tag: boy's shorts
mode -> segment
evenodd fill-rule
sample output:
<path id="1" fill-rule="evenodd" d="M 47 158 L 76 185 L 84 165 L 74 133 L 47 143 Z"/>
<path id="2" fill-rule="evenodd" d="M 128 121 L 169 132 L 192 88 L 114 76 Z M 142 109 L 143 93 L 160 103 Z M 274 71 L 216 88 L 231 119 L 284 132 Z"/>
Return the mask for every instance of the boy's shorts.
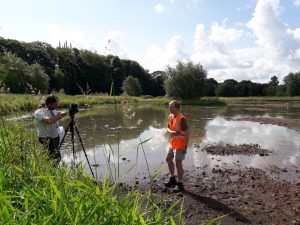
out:
<path id="1" fill-rule="evenodd" d="M 170 148 L 169 149 L 168 154 L 171 154 L 175 159 L 176 160 L 184 160 L 185 158 L 186 153 L 182 153 L 182 150 L 174 150 Z"/>

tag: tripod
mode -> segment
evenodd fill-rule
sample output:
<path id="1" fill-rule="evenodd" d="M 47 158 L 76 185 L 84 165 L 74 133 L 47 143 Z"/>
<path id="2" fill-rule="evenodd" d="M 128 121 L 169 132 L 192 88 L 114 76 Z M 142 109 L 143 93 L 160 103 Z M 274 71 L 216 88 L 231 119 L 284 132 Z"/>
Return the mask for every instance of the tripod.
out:
<path id="1" fill-rule="evenodd" d="M 74 114 L 70 114 L 71 121 L 69 123 L 66 129 L 65 133 L 61 142 L 58 149 L 60 150 L 61 147 L 63 143 L 65 138 L 68 131 L 69 129 L 71 133 L 72 150 L 73 152 L 73 159 L 74 161 L 76 156 L 75 153 L 74 136 L 74 127 L 80 142 L 80 143 L 84 153 L 86 159 L 92 175 L 94 179 L 96 179 L 94 173 L 92 169 L 88 158 L 82 141 L 79 131 L 75 123 L 74 118 Z"/>

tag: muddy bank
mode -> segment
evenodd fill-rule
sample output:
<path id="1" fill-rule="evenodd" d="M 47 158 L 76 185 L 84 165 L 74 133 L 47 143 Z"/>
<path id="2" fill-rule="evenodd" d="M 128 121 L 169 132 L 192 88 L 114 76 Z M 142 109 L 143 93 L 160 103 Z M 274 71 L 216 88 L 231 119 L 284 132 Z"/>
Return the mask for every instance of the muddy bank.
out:
<path id="1" fill-rule="evenodd" d="M 236 154 L 249 155 L 258 154 L 261 156 L 268 156 L 272 151 L 265 149 L 261 148 L 258 144 L 246 144 L 236 145 L 221 143 L 217 143 L 219 144 L 210 144 L 203 146 L 193 146 L 200 148 L 201 151 L 205 151 L 209 154 L 216 155 L 231 155 Z"/>
<path id="2" fill-rule="evenodd" d="M 300 129 L 300 120 L 294 119 L 289 119 L 271 118 L 262 118 L 264 117 L 258 118 L 252 118 L 246 117 L 248 118 L 243 118 L 235 119 L 235 121 L 247 121 L 256 122 L 262 124 L 269 124 L 281 126 L 290 128 L 295 129 Z"/>
<path id="3" fill-rule="evenodd" d="M 183 199 L 184 203 L 184 216 L 189 225 L 199 224 L 205 220 L 228 214 L 230 214 L 222 220 L 221 224 L 235 225 L 240 224 L 300 224 L 300 182 L 287 182 L 270 178 L 263 170 L 251 168 L 243 170 L 225 169 L 227 170 L 214 169 L 211 174 L 201 173 L 197 174 L 187 171 L 185 186 L 186 191 L 179 193 L 175 193 L 170 189 L 164 187 L 163 182 L 168 180 L 168 176 L 164 175 L 153 185 L 152 190 L 156 195 L 169 198 L 172 203 L 179 199 Z"/>

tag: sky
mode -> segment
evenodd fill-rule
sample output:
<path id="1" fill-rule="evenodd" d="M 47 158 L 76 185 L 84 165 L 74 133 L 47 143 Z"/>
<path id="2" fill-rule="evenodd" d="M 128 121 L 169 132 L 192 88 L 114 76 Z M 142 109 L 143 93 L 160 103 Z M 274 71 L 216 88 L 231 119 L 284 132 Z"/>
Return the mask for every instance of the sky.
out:
<path id="1" fill-rule="evenodd" d="M 208 78 L 215 78 L 219 83 L 227 79 L 244 80 L 250 80 L 254 82 L 268 82 L 271 76 L 277 76 L 281 82 L 288 73 L 300 71 L 300 0 L 125 0 L 41 0 L 0 0 L 0 36 L 4 38 L 13 39 L 26 42 L 39 41 L 46 42 L 56 47 L 62 42 L 68 41 L 74 47 L 81 49 L 87 49 L 105 55 L 112 54 L 124 59 L 136 60 L 143 68 L 153 72 L 157 70 L 165 70 L 167 66 L 175 67 L 178 61 L 200 63 L 208 72 Z"/>

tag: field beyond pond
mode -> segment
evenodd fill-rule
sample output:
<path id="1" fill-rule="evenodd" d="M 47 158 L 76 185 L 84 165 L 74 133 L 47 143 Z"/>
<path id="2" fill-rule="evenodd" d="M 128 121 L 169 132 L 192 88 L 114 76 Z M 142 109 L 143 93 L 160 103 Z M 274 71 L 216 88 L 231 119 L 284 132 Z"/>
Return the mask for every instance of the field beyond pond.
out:
<path id="1" fill-rule="evenodd" d="M 141 97 L 119 96 L 93 95 L 78 95 L 74 96 L 66 95 L 57 95 L 60 100 L 60 107 L 65 109 L 69 107 L 71 103 L 77 103 L 80 108 L 86 108 L 99 105 L 108 104 L 138 103 L 149 103 L 155 105 L 167 105 L 172 99 L 164 97 L 157 97 L 145 96 Z M 32 112 L 39 104 L 45 100 L 46 96 L 37 95 L 0 94 L 0 116 L 5 116 L 13 113 L 13 114 L 25 112 Z M 203 105 L 207 106 L 212 105 L 227 105 L 224 101 L 217 98 L 204 97 L 204 98 L 193 100 L 182 100 L 180 104 L 187 105 Z"/>

